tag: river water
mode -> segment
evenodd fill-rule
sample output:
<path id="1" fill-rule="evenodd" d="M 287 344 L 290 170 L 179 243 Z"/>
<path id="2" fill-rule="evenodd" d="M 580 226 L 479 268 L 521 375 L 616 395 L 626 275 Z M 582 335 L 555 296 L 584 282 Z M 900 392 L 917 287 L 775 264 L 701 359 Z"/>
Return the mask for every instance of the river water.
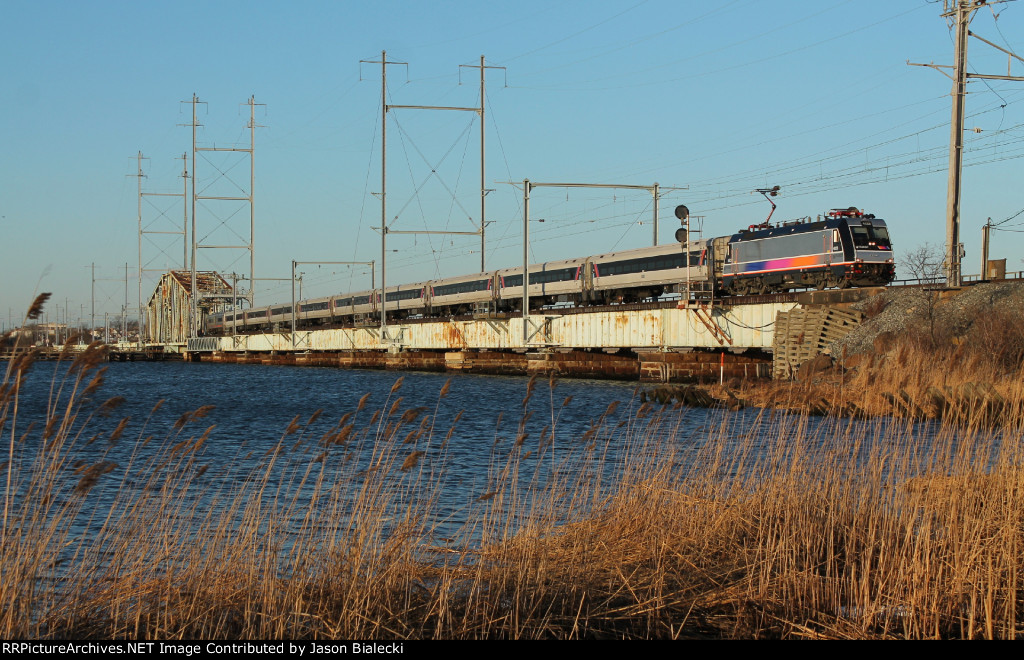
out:
<path id="1" fill-rule="evenodd" d="M 216 493 L 256 477 L 276 450 L 287 455 L 272 468 L 263 492 L 276 493 L 298 480 L 295 475 L 326 449 L 355 462 L 357 469 L 342 469 L 339 462 L 326 462 L 331 475 L 347 479 L 379 466 L 385 444 L 391 473 L 409 479 L 399 468 L 410 453 L 423 452 L 417 466 L 420 497 L 431 497 L 436 536 L 453 535 L 466 521 L 470 504 L 495 492 L 511 456 L 516 458 L 516 479 L 524 492 L 549 488 L 553 480 L 578 479 L 584 447 L 599 455 L 602 474 L 612 472 L 624 459 L 626 445 L 637 436 L 634 416 L 639 405 L 636 384 L 607 381 L 537 379 L 531 386 L 528 378 L 343 369 L 172 362 L 107 364 L 103 385 L 80 404 L 62 464 L 74 483 L 81 479 L 83 465 L 116 465 L 89 487 L 92 507 L 80 515 L 88 517 L 129 490 L 151 488 L 138 466 L 159 465 L 181 441 L 206 436 L 194 459 L 207 470 L 205 480 L 220 480 Z M 48 409 L 65 410 L 72 384 L 65 363 L 36 363 L 22 385 L 18 399 L 16 461 L 26 475 L 33 460 L 38 460 Z M 691 431 L 701 429 L 713 411 L 689 411 Z M 124 398 L 113 410 L 105 411 L 104 401 Z M 212 507 L 216 497 L 183 493 L 182 497 L 206 497 Z M 203 409 L 201 418 L 189 419 L 189 412 Z M 348 435 L 339 442 L 336 435 L 350 425 Z M 9 419 L 4 439 L 12 433 Z"/>
<path id="2" fill-rule="evenodd" d="M 512 489 L 518 493 L 517 506 L 529 508 L 530 493 L 552 493 L 552 488 L 589 493 L 579 500 L 570 491 L 564 498 L 567 515 L 598 500 L 593 495 L 615 487 L 624 469 L 657 470 L 657 454 L 683 470 L 713 455 L 727 473 L 736 463 L 762 459 L 792 436 L 823 445 L 856 430 L 866 452 L 879 439 L 888 443 L 897 437 L 882 422 L 866 426 L 843 420 L 778 415 L 750 408 L 737 412 L 677 407 L 642 411 L 636 384 L 609 381 L 529 379 L 517 377 L 176 362 L 109 363 L 102 386 L 81 404 L 64 448 L 60 470 L 69 473 L 63 497 L 71 500 L 87 466 L 113 466 L 88 486 L 91 506 L 78 514 L 80 531 L 89 528 L 91 518 L 127 493 L 156 488 L 145 474 L 190 451 L 189 469 L 204 475 L 208 487 L 194 491 L 181 486 L 181 497 L 194 501 L 193 512 L 216 506 L 246 483 L 259 483 L 258 496 L 277 506 L 284 492 L 293 501 L 318 500 L 304 476 L 315 463 L 320 494 L 345 486 L 353 499 L 362 491 L 354 483 L 385 472 L 399 495 L 384 507 L 392 511 L 429 501 L 431 542 L 460 535 L 477 503 Z M 25 489 L 32 463 L 42 458 L 48 406 L 65 410 L 72 381 L 65 380 L 66 364 L 36 363 L 19 391 L 15 449 L 17 488 Z M 103 415 L 104 403 L 113 397 L 124 397 L 117 407 Z M 11 437 L 11 418 L 3 430 L 5 446 Z M 188 416 L 201 408 L 201 417 Z"/>

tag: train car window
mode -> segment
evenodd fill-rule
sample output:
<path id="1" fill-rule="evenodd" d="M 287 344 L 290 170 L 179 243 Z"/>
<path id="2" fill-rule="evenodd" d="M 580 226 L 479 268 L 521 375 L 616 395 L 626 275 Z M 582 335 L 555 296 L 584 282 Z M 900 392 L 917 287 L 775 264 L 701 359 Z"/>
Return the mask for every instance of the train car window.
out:
<path id="1" fill-rule="evenodd" d="M 289 306 L 287 307 L 281 307 L 273 308 L 271 311 L 273 315 L 278 315 L 292 312 L 291 311 L 291 307 Z"/>
<path id="2" fill-rule="evenodd" d="M 455 284 L 438 286 L 434 288 L 434 297 L 479 291 L 487 290 L 488 286 L 489 280 L 477 280 Z"/>
<path id="3" fill-rule="evenodd" d="M 398 292 L 388 292 L 386 295 L 386 301 L 397 301 L 408 300 L 414 298 L 418 298 L 420 294 L 420 289 L 414 289 Z"/>
<path id="4" fill-rule="evenodd" d="M 570 281 L 575 279 L 576 268 L 569 268 L 567 269 L 561 269 L 537 272 L 530 273 L 530 284 L 540 284 L 563 281 Z"/>
<path id="5" fill-rule="evenodd" d="M 522 287 L 523 283 L 523 278 L 522 273 L 518 275 L 511 275 L 503 277 L 502 280 L 503 286 L 507 288 L 510 287 Z"/>
<path id="6" fill-rule="evenodd" d="M 684 267 L 686 263 L 686 258 L 683 253 L 653 257 L 649 257 L 613 262 L 608 262 L 597 264 L 597 270 L 602 276 L 621 275 L 649 271 L 658 271 Z M 691 253 L 690 261 L 691 265 L 696 265 L 699 261 L 699 253 Z"/>
<path id="7" fill-rule="evenodd" d="M 353 298 L 353 304 L 358 305 L 367 304 L 370 300 L 370 296 L 361 296 Z"/>
<path id="8" fill-rule="evenodd" d="M 319 311 L 328 309 L 328 302 L 319 302 L 317 303 L 303 304 L 299 306 L 299 310 L 303 312 L 314 311 Z"/>

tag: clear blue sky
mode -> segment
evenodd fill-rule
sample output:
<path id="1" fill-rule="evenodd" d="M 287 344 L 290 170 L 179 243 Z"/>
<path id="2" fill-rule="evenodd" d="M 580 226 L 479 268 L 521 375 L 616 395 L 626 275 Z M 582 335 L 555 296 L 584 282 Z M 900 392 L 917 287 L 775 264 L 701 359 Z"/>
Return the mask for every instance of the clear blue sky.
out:
<path id="1" fill-rule="evenodd" d="M 143 192 L 181 192 L 181 154 L 191 151 L 191 97 L 199 96 L 199 146 L 249 145 L 247 99 L 254 95 L 257 106 L 255 206 L 257 277 L 287 277 L 291 260 L 379 260 L 380 188 L 380 66 L 359 62 L 387 57 L 409 65 L 388 67 L 389 104 L 477 106 L 479 71 L 458 65 L 501 65 L 487 72 L 488 269 L 521 262 L 521 190 L 504 181 L 569 181 L 689 187 L 663 197 L 661 242 L 673 240 L 675 205 L 685 203 L 702 222 L 704 236 L 724 235 L 764 218 L 769 208 L 754 188 L 781 185 L 775 220 L 815 215 L 833 207 L 859 206 L 888 220 L 897 251 L 943 242 L 951 82 L 935 70 L 905 64 L 953 62 L 953 41 L 939 3 L 923 0 L 725 0 L 713 3 L 678 0 L 487 3 L 477 2 L 11 2 L 5 3 L 0 39 L 4 83 L 0 86 L 0 316 L 4 325 L 21 316 L 36 291 L 51 291 L 73 320 L 90 307 L 90 264 L 97 264 L 97 312 L 120 313 L 125 263 L 129 263 L 129 306 L 136 307 L 138 197 L 135 155 L 145 154 Z M 472 230 L 479 219 L 479 123 L 473 113 L 395 110 L 388 119 L 388 212 L 390 229 Z M 1000 222 L 1024 208 L 1024 82 L 977 81 L 969 84 L 967 132 L 963 202 L 964 273 L 978 273 L 980 228 L 988 217 Z M 537 189 L 531 202 L 533 259 L 540 261 L 648 245 L 651 241 L 651 196 L 644 192 Z M 473 272 L 479 268 L 479 238 L 395 235 L 389 237 L 389 284 Z M 993 42 L 1024 55 L 1024 3 L 1010 2 L 977 12 L 972 30 Z M 194 168 L 204 194 L 245 194 L 249 162 L 240 156 L 206 153 Z M 230 243 L 232 231 L 247 232 L 248 207 L 208 201 L 196 213 L 201 240 Z M 307 297 L 370 286 L 363 268 L 303 266 Z M 142 252 L 145 268 L 181 267 L 181 237 L 147 234 Z M 181 227 L 181 199 L 146 196 L 142 222 L 150 232 Z M 969 65 L 976 72 L 1006 73 L 1007 56 L 972 40 Z M 991 257 L 1007 257 L 1010 270 L 1024 269 L 1021 233 L 996 233 Z M 248 270 L 239 253 L 204 251 L 200 269 Z M 288 285 L 258 285 L 258 303 L 289 300 Z M 148 272 L 143 297 L 148 298 L 155 274 Z"/>

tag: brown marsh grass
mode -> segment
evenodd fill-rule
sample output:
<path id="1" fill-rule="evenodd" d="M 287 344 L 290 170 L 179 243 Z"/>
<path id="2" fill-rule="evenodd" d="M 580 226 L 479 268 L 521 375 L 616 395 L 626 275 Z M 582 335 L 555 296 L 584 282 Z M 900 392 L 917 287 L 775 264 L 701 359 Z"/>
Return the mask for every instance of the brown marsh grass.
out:
<path id="1" fill-rule="evenodd" d="M 887 332 L 875 339 L 873 351 L 852 355 L 834 355 L 835 369 L 807 375 L 800 380 L 740 384 L 734 388 L 743 400 L 755 406 L 862 417 L 893 416 L 926 419 L 944 419 L 969 428 L 1004 425 L 1024 415 L 1024 380 L 1020 377 L 1024 364 L 1024 316 L 997 310 L 979 316 L 963 335 L 955 335 L 945 329 L 916 328 L 897 335 Z M 713 391 L 719 400 L 726 401 L 736 396 L 733 392 L 714 387 Z"/>
<path id="2" fill-rule="evenodd" d="M 362 402 L 324 434 L 309 431 L 319 412 L 292 421 L 276 445 L 240 473 L 204 457 L 204 441 L 217 430 L 203 424 L 204 408 L 187 414 L 166 430 L 144 427 L 135 438 L 90 435 L 90 415 L 116 411 L 117 398 L 99 402 L 104 347 L 96 344 L 70 362 L 66 377 L 54 381 L 45 424 L 28 428 L 19 418 L 19 384 L 32 366 L 31 352 L 10 361 L 0 391 L 0 433 L 4 439 L 3 526 L 0 532 L 0 636 L 10 638 L 387 638 L 1014 638 L 1022 635 L 1024 502 L 1020 414 L 1006 414 L 997 425 L 948 420 L 926 424 L 892 417 L 861 421 L 749 409 L 708 424 L 685 408 L 640 406 L 621 424 L 612 424 L 609 409 L 579 438 L 554 442 L 561 408 L 554 384 L 529 383 L 525 397 L 549 396 L 552 422 L 539 437 L 496 438 L 486 492 L 464 503 L 458 529 L 437 535 L 448 441 L 457 428 L 435 428 L 436 410 L 402 408 L 400 379 L 377 411 Z M 81 447 L 114 441 L 148 448 L 124 464 L 81 452 Z M 111 495 L 96 507 L 100 490 Z"/>

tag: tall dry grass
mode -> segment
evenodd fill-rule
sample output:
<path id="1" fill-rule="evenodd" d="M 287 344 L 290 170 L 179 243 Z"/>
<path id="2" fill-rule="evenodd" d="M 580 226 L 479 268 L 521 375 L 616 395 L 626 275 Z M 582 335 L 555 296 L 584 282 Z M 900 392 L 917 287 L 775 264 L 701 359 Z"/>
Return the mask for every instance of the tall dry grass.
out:
<path id="1" fill-rule="evenodd" d="M 29 429 L 19 417 L 19 384 L 32 365 L 30 352 L 9 363 L 0 392 L 0 432 L 6 444 L 0 553 L 0 636 L 7 638 L 794 638 L 1013 638 L 1021 635 L 1024 492 L 1020 433 L 1024 420 L 1017 412 L 983 424 L 968 417 L 928 423 L 890 417 L 864 421 L 748 409 L 714 417 L 682 407 L 639 406 L 618 424 L 609 408 L 578 439 L 558 434 L 561 401 L 554 383 L 530 382 L 524 397 L 548 396 L 551 418 L 540 437 L 527 435 L 525 420 L 512 438 L 495 434 L 485 490 L 464 500 L 453 523 L 446 477 L 449 440 L 459 429 L 436 427 L 436 410 L 402 407 L 400 379 L 379 410 L 362 402 L 324 434 L 310 431 L 320 412 L 291 423 L 273 448 L 254 462 L 219 461 L 204 454 L 205 440 L 216 431 L 204 423 L 204 408 L 185 415 L 169 428 L 145 428 L 133 438 L 90 435 L 90 415 L 116 410 L 117 397 L 99 403 L 103 346 L 96 345 L 70 363 L 66 378 L 54 383 L 45 423 Z M 95 452 L 96 443 L 132 442 L 140 449 L 123 465 Z"/>
<path id="2" fill-rule="evenodd" d="M 908 330 L 899 335 L 884 333 L 875 339 L 873 350 L 866 353 L 833 355 L 834 369 L 801 374 L 799 380 L 737 385 L 736 389 L 744 400 L 756 405 L 805 412 L 859 417 L 894 416 L 915 419 L 944 419 L 961 426 L 982 427 L 1004 424 L 1006 419 L 1018 419 L 1024 412 L 1024 381 L 1020 377 L 1024 364 L 1024 315 L 994 309 L 979 317 L 959 335 L 946 326 L 924 327 Z M 732 391 L 716 392 L 720 400 L 734 398 Z"/>

